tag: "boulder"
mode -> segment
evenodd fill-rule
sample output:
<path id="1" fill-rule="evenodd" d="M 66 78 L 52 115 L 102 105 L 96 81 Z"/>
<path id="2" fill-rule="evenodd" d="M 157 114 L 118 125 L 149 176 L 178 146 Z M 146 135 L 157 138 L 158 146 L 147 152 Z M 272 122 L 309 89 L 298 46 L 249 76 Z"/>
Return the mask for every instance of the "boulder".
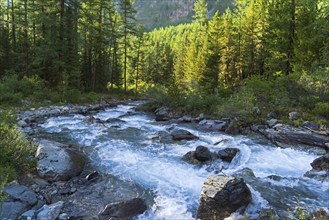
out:
<path id="1" fill-rule="evenodd" d="M 175 140 L 192 140 L 197 139 L 199 138 L 188 131 L 183 129 L 174 129 L 171 133 L 172 139 Z"/>
<path id="2" fill-rule="evenodd" d="M 292 120 L 298 120 L 301 116 L 302 115 L 298 112 L 290 112 L 289 115 L 289 119 Z"/>
<path id="3" fill-rule="evenodd" d="M 213 159 L 213 153 L 211 153 L 209 149 L 206 147 L 202 146 L 198 146 L 195 151 L 195 158 L 200 161 L 203 162 L 209 161 Z"/>
<path id="4" fill-rule="evenodd" d="M 328 171 L 329 173 L 329 153 L 327 153 L 327 154 L 316 159 L 311 163 L 312 168 L 317 171 Z"/>
<path id="5" fill-rule="evenodd" d="M 37 196 L 34 192 L 25 186 L 17 184 L 18 183 L 14 182 L 5 187 L 3 191 L 8 195 L 8 198 L 1 204 L 0 205 L 0 219 L 15 219 L 17 218 L 23 213 L 30 209 L 37 204 L 38 201 Z"/>
<path id="6" fill-rule="evenodd" d="M 48 181 L 67 180 L 71 178 L 79 175 L 82 171 L 84 167 L 85 162 L 85 158 L 82 153 L 73 148 L 67 146 L 56 142 L 45 140 L 41 140 L 36 153 L 37 165 L 37 169 L 39 176 L 48 180 Z"/>
<path id="7" fill-rule="evenodd" d="M 144 200 L 140 198 L 134 198 L 134 199 L 127 201 L 117 203 L 113 203 L 108 205 L 100 212 L 98 216 L 100 220 L 109 220 L 107 219 L 116 220 L 127 220 L 134 219 L 132 218 L 143 213 L 147 210 L 147 206 Z"/>
<path id="8" fill-rule="evenodd" d="M 251 193 L 244 180 L 229 176 L 209 176 L 204 183 L 201 193 L 200 204 L 198 208 L 197 214 L 197 218 L 204 220 L 214 219 L 215 220 L 221 220 L 225 218 L 230 216 L 230 214 L 234 212 L 240 208 L 247 206 L 252 200 Z"/>
<path id="9" fill-rule="evenodd" d="M 225 131 L 228 127 L 229 124 L 228 121 L 218 120 L 201 120 L 196 127 L 200 130 L 213 132 L 214 131 Z"/>
<path id="10" fill-rule="evenodd" d="M 215 160 L 219 158 L 217 156 L 216 154 L 211 152 L 207 147 L 202 146 L 198 146 L 195 151 L 190 151 L 185 154 L 182 158 L 185 161 L 191 164 L 197 164 L 210 162 Z"/>
<path id="11" fill-rule="evenodd" d="M 37 220 L 54 220 L 58 217 L 61 212 L 64 205 L 64 202 L 62 201 L 60 201 L 50 205 L 45 205 L 37 211 Z"/>
<path id="12" fill-rule="evenodd" d="M 278 120 L 273 118 L 269 120 L 268 119 L 267 123 L 269 127 L 273 127 L 276 123 L 277 125 Z"/>
<path id="13" fill-rule="evenodd" d="M 307 122 L 304 122 L 302 126 L 305 128 L 312 130 L 317 131 L 320 129 L 320 124 L 310 121 L 305 121 Z"/>
<path id="14" fill-rule="evenodd" d="M 155 110 L 155 120 L 158 121 L 166 121 L 171 119 L 170 111 L 168 107 L 161 107 Z"/>
<path id="15" fill-rule="evenodd" d="M 232 135 L 238 135 L 240 132 L 240 126 L 236 121 L 232 121 L 234 122 L 231 122 L 225 130 L 225 133 Z"/>
<path id="16" fill-rule="evenodd" d="M 195 152 L 196 151 L 190 151 L 186 153 L 182 158 L 182 160 L 188 163 L 193 164 L 198 164 L 202 163 L 200 161 L 196 159 Z"/>
<path id="17" fill-rule="evenodd" d="M 231 162 L 234 158 L 240 151 L 239 149 L 235 148 L 225 148 L 227 149 L 220 150 L 218 153 L 219 158 L 224 161 L 229 162 Z"/>
<path id="18" fill-rule="evenodd" d="M 20 216 L 20 220 L 36 220 L 35 210 L 30 210 L 25 212 Z"/>
<path id="19" fill-rule="evenodd" d="M 280 147 L 295 146 L 301 145 L 306 146 L 320 147 L 326 149 L 326 145 L 325 144 L 329 142 L 329 136 L 312 133 L 311 131 L 300 128 L 295 128 L 288 125 L 278 124 L 271 128 L 259 130 L 262 134 L 274 143 L 280 146 Z"/>

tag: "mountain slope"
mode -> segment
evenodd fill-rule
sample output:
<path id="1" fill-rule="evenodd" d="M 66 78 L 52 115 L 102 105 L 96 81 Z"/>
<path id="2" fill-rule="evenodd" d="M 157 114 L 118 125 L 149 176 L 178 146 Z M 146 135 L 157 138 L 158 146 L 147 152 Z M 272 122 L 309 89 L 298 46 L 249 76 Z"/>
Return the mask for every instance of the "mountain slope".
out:
<path id="1" fill-rule="evenodd" d="M 137 11 L 137 19 L 141 21 L 149 31 L 154 28 L 161 27 L 170 25 L 174 25 L 190 21 L 193 13 L 193 8 L 195 0 L 135 0 L 134 4 Z M 222 13 L 224 11 L 229 7 L 231 7 L 234 0 L 206 0 L 208 7 L 208 13 L 210 18 L 217 10 Z"/>

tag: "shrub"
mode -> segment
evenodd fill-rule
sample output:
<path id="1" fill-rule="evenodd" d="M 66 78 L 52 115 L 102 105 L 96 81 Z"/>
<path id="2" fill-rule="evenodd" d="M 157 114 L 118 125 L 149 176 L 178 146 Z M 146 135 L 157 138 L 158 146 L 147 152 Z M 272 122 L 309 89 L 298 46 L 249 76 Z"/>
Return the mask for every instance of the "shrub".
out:
<path id="1" fill-rule="evenodd" d="M 33 167 L 34 163 L 30 156 L 34 153 L 34 148 L 30 146 L 29 142 L 23 141 L 23 137 L 21 132 L 14 127 L 11 122 L 13 121 L 12 116 L 8 113 L 1 113 L 0 122 L 0 153 L 1 151 L 0 158 L 0 182 L 2 183 L 6 180 L 10 181 L 15 178 L 17 173 L 23 172 L 27 169 Z"/>

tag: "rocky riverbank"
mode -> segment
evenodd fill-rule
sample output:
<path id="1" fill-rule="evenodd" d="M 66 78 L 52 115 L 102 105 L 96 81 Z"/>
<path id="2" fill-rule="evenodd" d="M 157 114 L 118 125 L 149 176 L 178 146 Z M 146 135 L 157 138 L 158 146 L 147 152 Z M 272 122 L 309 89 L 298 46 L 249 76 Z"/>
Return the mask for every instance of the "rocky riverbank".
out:
<path id="1" fill-rule="evenodd" d="M 37 174 L 28 174 L 20 183 L 14 182 L 5 187 L 5 191 L 9 196 L 0 207 L 2 219 L 57 219 L 130 219 L 134 216 L 142 213 L 153 204 L 152 195 L 133 183 L 122 181 L 115 177 L 102 174 L 95 170 L 89 162 L 84 153 L 79 147 L 47 140 L 40 134 L 38 125 L 51 117 L 79 114 L 86 116 L 84 120 L 89 123 L 99 124 L 112 122 L 119 119 L 108 119 L 104 121 L 93 117 L 96 113 L 115 106 L 120 103 L 101 103 L 103 104 L 80 106 L 70 105 L 33 109 L 18 114 L 18 126 L 26 134 L 26 138 L 33 141 L 38 148 L 36 153 L 37 167 Z M 328 181 L 329 177 L 327 150 L 329 141 L 328 130 L 311 123 L 306 123 L 298 129 L 287 125 L 278 124 L 276 119 L 270 119 L 266 125 L 249 125 L 245 127 L 239 127 L 237 118 L 223 118 L 216 120 L 206 119 L 202 113 L 197 117 L 186 116 L 178 112 L 173 112 L 168 108 L 163 107 L 155 111 L 155 120 L 165 123 L 187 123 L 201 131 L 210 132 L 224 132 L 231 135 L 256 133 L 264 136 L 280 147 L 296 147 L 317 152 L 320 157 L 312 163 L 313 169 L 304 175 L 322 181 Z M 198 215 L 200 219 L 206 219 L 210 216 L 216 219 L 222 219 L 237 210 L 243 211 L 243 207 L 247 206 L 251 199 L 249 190 L 241 178 L 222 176 L 217 176 L 205 181 L 201 197 Z M 182 160 L 195 165 L 209 164 L 215 161 L 232 162 L 240 152 L 238 148 L 226 148 L 216 152 L 211 152 L 206 146 L 199 146 L 194 150 L 182 156 Z M 186 130 L 173 128 L 167 132 L 162 132 L 157 138 L 164 143 L 168 141 L 183 141 L 196 140 L 200 138 Z M 235 200 L 225 199 L 222 195 L 232 192 L 240 192 L 248 194 L 248 199 L 238 202 L 237 198 L 243 196 L 238 193 Z M 213 204 L 221 206 L 224 212 L 216 213 L 212 207 Z"/>
<path id="2" fill-rule="evenodd" d="M 112 176 L 101 174 L 94 170 L 83 151 L 77 147 L 44 139 L 40 139 L 38 125 L 50 117 L 62 116 L 74 114 L 92 115 L 109 107 L 114 107 L 122 102 L 112 102 L 92 105 L 80 106 L 72 105 L 44 107 L 23 112 L 19 112 L 17 117 L 19 129 L 23 131 L 26 139 L 31 140 L 37 148 L 35 157 L 37 162 L 37 174 L 32 174 L 28 173 L 20 178 L 20 182 L 15 181 L 5 186 L 4 191 L 8 196 L 0 206 L 0 219 L 5 220 L 16 219 L 28 220 L 38 219 L 36 220 L 93 219 L 131 219 L 136 215 L 143 213 L 153 202 L 150 195 L 138 186 L 132 183 L 122 181 Z"/>

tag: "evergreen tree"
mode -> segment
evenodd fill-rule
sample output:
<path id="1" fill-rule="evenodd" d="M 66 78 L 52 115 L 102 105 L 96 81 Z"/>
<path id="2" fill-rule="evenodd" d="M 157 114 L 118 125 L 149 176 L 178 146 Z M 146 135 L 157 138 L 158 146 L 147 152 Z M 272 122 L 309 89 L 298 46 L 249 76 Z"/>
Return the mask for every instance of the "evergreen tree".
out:
<path id="1" fill-rule="evenodd" d="M 122 42 L 124 53 L 123 51 L 123 56 L 124 62 L 123 60 L 124 82 L 124 91 L 127 92 L 127 60 L 129 55 L 128 54 L 128 48 L 130 47 L 129 42 L 129 35 L 135 34 L 136 32 L 135 27 L 136 23 L 135 14 L 136 16 L 136 11 L 133 7 L 133 2 L 130 0 L 120 0 L 119 2 L 120 14 L 122 18 L 122 26 L 123 44 Z"/>

